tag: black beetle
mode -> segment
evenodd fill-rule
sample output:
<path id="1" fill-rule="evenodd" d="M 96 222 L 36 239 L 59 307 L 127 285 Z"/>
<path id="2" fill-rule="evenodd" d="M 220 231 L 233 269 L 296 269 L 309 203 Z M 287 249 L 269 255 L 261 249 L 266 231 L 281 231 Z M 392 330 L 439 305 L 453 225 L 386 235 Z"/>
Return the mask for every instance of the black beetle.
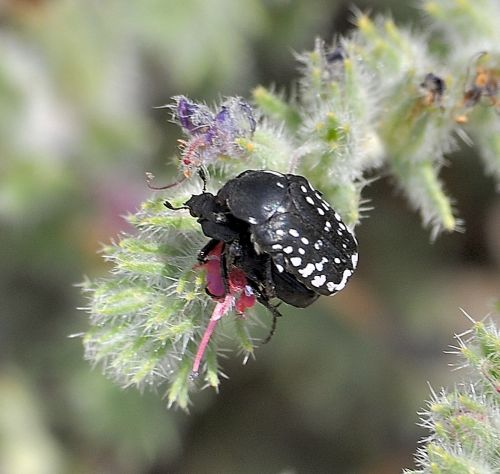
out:
<path id="1" fill-rule="evenodd" d="M 233 265 L 243 271 L 260 301 L 269 307 L 269 301 L 273 296 L 296 307 L 307 307 L 320 295 L 332 295 L 343 289 L 356 267 L 358 258 L 356 239 L 338 215 L 304 177 L 267 170 L 249 170 L 228 181 L 215 195 L 204 191 L 201 195 L 193 195 L 184 205 L 199 222 L 205 235 L 213 239 L 200 253 L 199 258 L 202 262 L 205 254 L 221 240 L 225 243 L 222 275 L 227 275 L 227 268 Z"/>

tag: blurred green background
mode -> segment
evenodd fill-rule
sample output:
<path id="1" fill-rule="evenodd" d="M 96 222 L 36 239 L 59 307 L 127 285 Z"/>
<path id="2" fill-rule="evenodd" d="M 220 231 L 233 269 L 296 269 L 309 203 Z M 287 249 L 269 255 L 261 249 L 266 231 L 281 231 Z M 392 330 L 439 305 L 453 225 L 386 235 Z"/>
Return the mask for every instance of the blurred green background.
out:
<path id="1" fill-rule="evenodd" d="M 454 334 L 470 327 L 459 306 L 478 319 L 488 313 L 500 287 L 500 203 L 492 181 L 485 177 L 471 147 L 453 155 L 442 174 L 466 224 L 466 232 L 441 236 L 435 244 L 388 180 L 379 179 L 365 191 L 374 209 L 358 229 L 361 256 L 359 270 L 347 289 L 333 299 L 323 298 L 308 310 L 287 309 L 272 343 L 257 350 L 257 359 L 243 367 L 237 355 L 223 361 L 228 378 L 218 395 L 208 390 L 195 394 L 191 415 L 166 409 L 162 393 L 141 393 L 116 387 L 84 361 L 80 338 L 68 338 L 87 329 L 86 314 L 75 309 L 85 303 L 76 285 L 84 276 L 97 277 L 109 269 L 97 253 L 101 245 L 128 228 L 121 216 L 132 211 L 149 195 L 143 172 L 153 171 L 166 182 L 174 178 L 173 162 L 179 130 L 168 122 L 168 112 L 153 107 L 167 103 L 172 95 L 182 94 L 211 103 L 224 95 L 247 95 L 258 84 L 286 87 L 296 78 L 293 52 L 312 47 L 316 35 L 331 41 L 334 34 L 348 31 L 352 17 L 350 2 L 328 0 L 140 0 L 0 0 L 0 470 L 2 474 L 70 473 L 391 473 L 413 465 L 412 456 L 423 431 L 416 425 L 418 412 L 432 387 L 452 384 L 466 374 L 451 372 L 447 365 L 454 357 L 443 354 Z M 411 2 L 357 1 L 358 7 L 375 12 L 391 11 L 397 23 L 422 20 Z"/>

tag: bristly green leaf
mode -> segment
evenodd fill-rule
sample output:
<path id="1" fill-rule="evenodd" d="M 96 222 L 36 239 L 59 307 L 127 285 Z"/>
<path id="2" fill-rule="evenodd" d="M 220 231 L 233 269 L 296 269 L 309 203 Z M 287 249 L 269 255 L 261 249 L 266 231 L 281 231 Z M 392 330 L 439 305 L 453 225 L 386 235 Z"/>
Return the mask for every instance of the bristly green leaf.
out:
<path id="1" fill-rule="evenodd" d="M 496 326 L 492 320 L 488 322 L 474 322 L 472 330 L 467 333 L 466 339 L 462 336 L 457 336 L 460 349 L 457 354 L 463 358 L 467 367 L 474 370 L 474 382 L 461 385 L 450 391 L 442 390 L 439 394 L 435 394 L 422 415 L 422 425 L 430 430 L 431 434 L 427 439 L 427 444 L 418 450 L 415 460 L 420 469 L 405 472 L 409 474 L 482 473 L 490 474 L 499 472 L 500 466 L 500 371 L 500 337 Z"/>

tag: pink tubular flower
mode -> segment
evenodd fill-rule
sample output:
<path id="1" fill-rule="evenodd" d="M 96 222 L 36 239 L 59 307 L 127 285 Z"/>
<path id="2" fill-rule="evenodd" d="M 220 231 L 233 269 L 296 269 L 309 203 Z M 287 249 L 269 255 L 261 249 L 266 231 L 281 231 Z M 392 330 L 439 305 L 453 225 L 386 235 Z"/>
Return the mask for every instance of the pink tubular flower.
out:
<path id="1" fill-rule="evenodd" d="M 206 269 L 206 289 L 208 294 L 217 302 L 198 348 L 193 365 L 192 374 L 195 378 L 198 374 L 200 365 L 207 347 L 218 321 L 234 307 L 237 313 L 242 314 L 247 309 L 253 307 L 256 301 L 255 295 L 243 271 L 233 266 L 228 273 L 228 278 L 225 283 L 221 269 L 221 260 L 224 247 L 224 242 L 221 241 L 207 254 L 206 261 L 198 267 Z"/>

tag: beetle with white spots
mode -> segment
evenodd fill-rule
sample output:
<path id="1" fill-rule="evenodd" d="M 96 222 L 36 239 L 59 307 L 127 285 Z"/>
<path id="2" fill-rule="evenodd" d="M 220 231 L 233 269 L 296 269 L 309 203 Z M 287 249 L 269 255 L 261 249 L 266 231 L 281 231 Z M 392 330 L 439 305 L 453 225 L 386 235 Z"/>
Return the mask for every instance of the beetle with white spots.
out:
<path id="1" fill-rule="evenodd" d="M 266 275 L 285 274 L 295 280 L 297 285 L 317 295 L 332 295 L 344 288 L 356 268 L 358 261 L 357 241 L 342 219 L 304 177 L 290 174 L 283 174 L 273 171 L 262 170 L 244 172 L 224 185 L 215 196 L 209 193 L 193 197 L 204 201 L 203 207 L 198 206 L 191 200 L 186 204 L 202 225 L 205 235 L 216 239 L 220 238 L 225 241 L 242 240 L 242 235 L 250 234 L 250 241 L 259 255 L 268 256 L 268 264 L 272 268 Z M 282 299 L 286 302 L 299 306 L 305 306 L 315 299 L 308 293 L 303 299 L 293 297 Z M 226 222 L 215 223 L 215 212 L 226 216 Z M 268 287 L 277 286 L 275 281 L 265 283 Z"/>
<path id="2" fill-rule="evenodd" d="M 193 195 L 181 208 L 176 208 L 166 201 L 165 205 L 171 209 L 188 209 L 201 226 L 203 233 L 212 240 L 200 251 L 198 258 L 203 264 L 215 249 L 219 249 L 218 259 L 220 267 L 211 273 L 211 277 L 219 275 L 224 281 L 221 298 L 234 298 L 230 288 L 230 276 L 238 269 L 244 276 L 245 290 L 270 310 L 273 316 L 273 324 L 268 341 L 274 332 L 277 317 L 281 315 L 271 300 L 278 299 L 297 307 L 307 307 L 321 295 L 331 296 L 344 288 L 356 268 L 358 261 L 357 241 L 340 217 L 304 177 L 267 170 L 247 171 L 228 181 L 215 195 L 204 190 L 201 195 Z"/>
<path id="3" fill-rule="evenodd" d="M 227 194 L 228 198 L 227 202 L 232 214 L 250 224 L 249 229 L 262 252 L 269 253 L 273 265 L 279 264 L 307 288 L 321 295 L 331 295 L 343 289 L 356 268 L 358 261 L 357 241 L 337 212 L 333 210 L 318 191 L 302 176 L 274 173 L 270 175 L 265 171 L 247 171 L 234 179 L 233 191 Z M 257 223 L 249 223 L 248 214 L 257 218 Z M 283 245 L 282 250 L 272 246 L 277 244 Z M 265 189 L 273 189 L 272 197 Z M 273 211 L 279 208 L 281 212 Z M 277 194 L 274 190 L 282 191 Z"/>

